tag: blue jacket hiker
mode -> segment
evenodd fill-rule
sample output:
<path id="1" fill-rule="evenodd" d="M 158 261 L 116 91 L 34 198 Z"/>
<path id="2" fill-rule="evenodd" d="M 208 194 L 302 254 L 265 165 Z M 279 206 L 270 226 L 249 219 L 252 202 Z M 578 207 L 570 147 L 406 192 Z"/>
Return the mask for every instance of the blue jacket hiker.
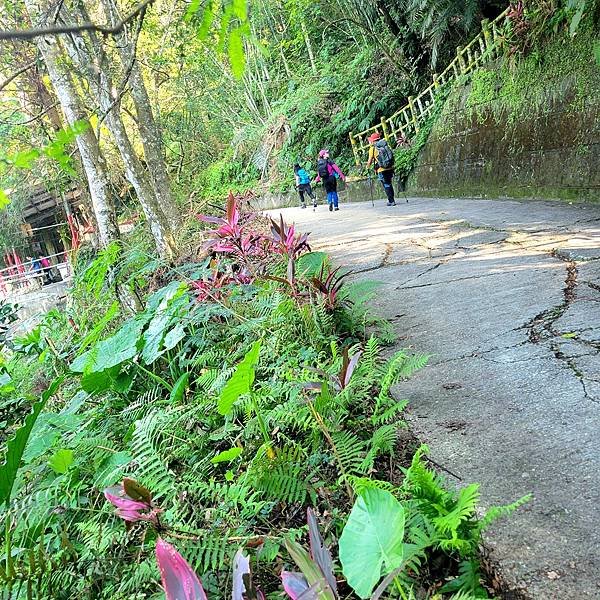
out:
<path id="1" fill-rule="evenodd" d="M 304 196 L 305 193 L 312 199 L 314 208 L 317 204 L 316 199 L 310 183 L 311 182 L 311 178 L 308 172 L 298 164 L 294 164 L 295 181 L 301 204 L 301 208 L 306 208 L 306 204 Z"/>

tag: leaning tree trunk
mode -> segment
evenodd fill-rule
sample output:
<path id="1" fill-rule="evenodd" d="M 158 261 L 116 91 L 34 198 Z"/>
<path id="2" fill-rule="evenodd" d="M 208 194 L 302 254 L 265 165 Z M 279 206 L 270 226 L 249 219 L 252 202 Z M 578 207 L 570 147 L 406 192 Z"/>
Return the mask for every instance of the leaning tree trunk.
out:
<path id="1" fill-rule="evenodd" d="M 92 48 L 88 48 L 83 37 L 77 34 L 70 36 L 67 49 L 71 58 L 79 69 L 88 76 L 88 81 L 97 98 L 100 107 L 106 117 L 106 124 L 115 142 L 124 163 L 126 177 L 134 188 L 152 233 L 157 251 L 162 258 L 171 259 L 175 251 L 175 243 L 170 224 L 158 202 L 143 166 L 132 145 L 120 115 L 120 97 L 113 97 L 113 83 L 109 75 L 101 66 L 108 64 L 108 58 L 94 32 L 89 32 L 88 38 Z M 84 21 L 89 20 L 83 6 L 79 5 L 80 15 Z"/>
<path id="2" fill-rule="evenodd" d="M 129 81 L 131 94 L 137 115 L 137 122 L 151 184 L 161 208 L 174 227 L 180 224 L 180 216 L 172 196 L 170 180 L 167 173 L 162 140 L 162 133 L 155 119 L 141 70 L 135 54 L 135 48 L 124 29 L 116 38 L 117 42 L 116 46 L 119 52 L 124 72 L 130 69 Z M 101 0 L 105 11 L 112 25 L 122 20 L 115 0 Z"/>
<path id="3" fill-rule="evenodd" d="M 98 229 L 98 235 L 101 245 L 105 246 L 119 237 L 115 211 L 109 194 L 107 173 L 97 139 L 92 129 L 88 129 L 77 137 L 77 144 L 87 179 Z M 67 122 L 70 126 L 80 120 L 84 120 L 88 117 L 81 105 L 81 101 L 64 61 L 65 56 L 56 37 L 48 36 L 37 38 L 38 47 L 46 65 L 49 75 Z M 45 14 L 48 8 L 44 0 L 25 0 L 25 4 L 31 20 L 34 26 L 44 26 L 46 22 Z"/>

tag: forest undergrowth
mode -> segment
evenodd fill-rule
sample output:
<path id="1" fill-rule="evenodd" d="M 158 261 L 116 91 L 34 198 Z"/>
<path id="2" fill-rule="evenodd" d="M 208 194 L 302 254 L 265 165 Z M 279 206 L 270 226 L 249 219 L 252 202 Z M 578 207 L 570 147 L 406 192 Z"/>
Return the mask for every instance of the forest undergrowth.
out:
<path id="1" fill-rule="evenodd" d="M 401 441 L 406 400 L 397 400 L 389 390 L 426 364 L 427 356 L 405 349 L 384 360 L 383 347 L 392 340 L 390 325 L 370 313 L 368 304 L 377 284 L 347 281 L 347 272 L 332 266 L 326 254 L 310 251 L 309 239 L 282 220 L 269 222 L 245 209 L 231 194 L 221 217 L 198 216 L 206 227 L 196 259 L 166 266 L 139 249 L 113 243 L 93 257 L 79 257 L 68 309 L 50 311 L 38 327 L 2 350 L 2 413 L 22 416 L 4 423 L 11 435 L 0 471 L 2 561 L 0 569 L 4 598 L 103 598 L 117 599 L 174 598 L 277 598 L 285 591 L 291 598 L 487 598 L 477 559 L 482 532 L 493 519 L 508 514 L 524 500 L 478 515 L 478 484 L 450 489 L 427 461 L 427 447 L 411 448 Z M 125 319 L 123 308 L 134 297 L 142 308 Z"/>

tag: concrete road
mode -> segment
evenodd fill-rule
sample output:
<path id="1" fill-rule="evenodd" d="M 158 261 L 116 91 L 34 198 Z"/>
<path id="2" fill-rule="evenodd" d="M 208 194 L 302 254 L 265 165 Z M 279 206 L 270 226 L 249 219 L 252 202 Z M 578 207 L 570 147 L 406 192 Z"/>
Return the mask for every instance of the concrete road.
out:
<path id="1" fill-rule="evenodd" d="M 284 209 L 283 216 L 311 234 L 313 248 L 329 252 L 338 263 L 354 268 L 358 276 L 383 282 L 374 304 L 379 313 L 393 322 L 400 346 L 432 354 L 429 365 L 409 381 L 399 385 L 395 393 L 410 400 L 409 420 L 416 434 L 430 446 L 433 459 L 467 482 L 481 482 L 482 507 L 510 502 L 531 491 L 535 499 L 509 519 L 494 526 L 486 538 L 493 560 L 501 564 L 501 573 L 512 588 L 524 590 L 529 597 L 542 600 L 600 598 L 600 205 L 570 205 L 559 202 L 413 198 L 388 209 L 383 202 L 342 205 L 340 211 Z"/>

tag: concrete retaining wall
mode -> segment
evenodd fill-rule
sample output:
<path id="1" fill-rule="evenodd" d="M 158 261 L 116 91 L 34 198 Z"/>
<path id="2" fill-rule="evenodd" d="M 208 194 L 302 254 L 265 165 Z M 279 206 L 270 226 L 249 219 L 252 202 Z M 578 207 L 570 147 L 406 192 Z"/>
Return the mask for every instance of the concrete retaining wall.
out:
<path id="1" fill-rule="evenodd" d="M 541 109 L 532 107 L 529 113 L 511 122 L 510 114 L 503 112 L 502 105 L 495 99 L 478 104 L 474 109 L 469 102 L 473 84 L 466 86 L 451 98 L 440 119 L 433 129 L 429 140 L 420 155 L 418 165 L 409 179 L 408 190 L 419 195 L 443 196 L 538 198 L 600 201 L 600 99 L 592 93 L 582 99 L 574 77 L 557 83 L 555 89 L 548 90 L 548 101 Z"/>

